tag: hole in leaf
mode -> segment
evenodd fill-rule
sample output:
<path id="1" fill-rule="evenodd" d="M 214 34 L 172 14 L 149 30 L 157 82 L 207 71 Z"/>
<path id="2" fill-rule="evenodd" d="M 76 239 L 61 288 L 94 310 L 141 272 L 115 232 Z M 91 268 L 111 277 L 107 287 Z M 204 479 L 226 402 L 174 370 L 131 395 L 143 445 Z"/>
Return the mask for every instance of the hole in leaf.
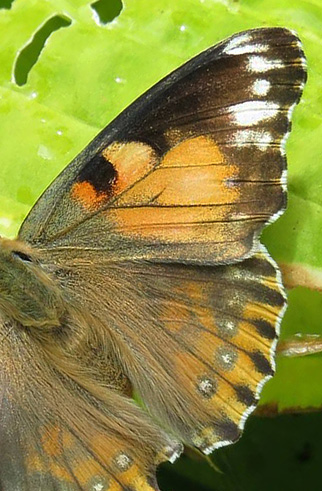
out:
<path id="1" fill-rule="evenodd" d="M 61 28 L 69 26 L 72 22 L 69 18 L 57 15 L 49 19 L 34 35 L 30 43 L 22 49 L 17 58 L 14 69 L 14 78 L 17 85 L 21 86 L 27 83 L 29 73 L 37 61 L 44 46 L 51 34 Z"/>
<path id="2" fill-rule="evenodd" d="M 91 3 L 91 7 L 99 17 L 99 22 L 102 24 L 106 24 L 112 21 L 117 17 L 118 17 L 121 12 L 123 8 L 122 0 L 99 0 L 92 4 Z"/>
<path id="3" fill-rule="evenodd" d="M 11 9 L 12 5 L 14 0 L 0 0 L 0 9 L 9 9 L 7 10 Z"/>

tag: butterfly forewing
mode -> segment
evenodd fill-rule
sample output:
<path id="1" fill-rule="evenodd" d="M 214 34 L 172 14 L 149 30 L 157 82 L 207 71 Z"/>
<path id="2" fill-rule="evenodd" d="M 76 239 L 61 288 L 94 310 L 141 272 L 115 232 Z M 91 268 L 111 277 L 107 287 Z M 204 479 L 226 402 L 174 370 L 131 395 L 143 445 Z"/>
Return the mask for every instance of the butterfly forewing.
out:
<path id="1" fill-rule="evenodd" d="M 254 242 L 265 223 L 274 219 L 286 206 L 285 188 L 286 180 L 285 142 L 290 129 L 290 117 L 294 106 L 299 100 L 306 77 L 303 51 L 296 35 L 285 29 L 273 28 L 249 31 L 237 35 L 199 55 L 167 77 L 134 103 L 100 134 L 88 148 L 71 164 L 42 197 L 22 226 L 20 236 L 28 241 L 49 247 L 77 248 L 88 247 L 104 250 L 115 260 L 137 258 L 192 261 L 215 264 L 239 260 L 251 254 Z"/>

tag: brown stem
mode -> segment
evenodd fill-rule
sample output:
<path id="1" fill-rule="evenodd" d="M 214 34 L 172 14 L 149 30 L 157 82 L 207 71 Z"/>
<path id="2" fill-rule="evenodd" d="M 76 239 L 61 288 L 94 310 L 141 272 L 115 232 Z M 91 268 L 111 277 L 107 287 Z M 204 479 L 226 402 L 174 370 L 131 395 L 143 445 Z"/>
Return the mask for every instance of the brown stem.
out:
<path id="1" fill-rule="evenodd" d="M 322 291 L 322 269 L 315 268 L 310 266 L 297 263 L 290 264 L 286 263 L 279 263 L 283 276 L 283 282 L 286 287 L 290 289 L 300 286 L 308 288 L 314 290 Z"/>
<path id="2" fill-rule="evenodd" d="M 322 352 L 322 336 L 317 334 L 311 334 L 306 335 L 298 335 L 293 338 L 287 339 L 283 341 L 279 342 L 277 349 L 277 354 L 287 357 L 298 357 L 305 356 Z"/>

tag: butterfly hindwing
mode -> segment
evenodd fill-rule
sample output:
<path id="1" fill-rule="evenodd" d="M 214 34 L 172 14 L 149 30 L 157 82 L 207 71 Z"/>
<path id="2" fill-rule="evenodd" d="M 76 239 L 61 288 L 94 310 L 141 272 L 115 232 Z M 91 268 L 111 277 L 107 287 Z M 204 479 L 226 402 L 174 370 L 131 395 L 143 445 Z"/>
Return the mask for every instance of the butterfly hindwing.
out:
<path id="1" fill-rule="evenodd" d="M 20 232 L 20 238 L 49 248 L 88 248 L 106 251 L 111 259 L 147 259 L 178 260 L 216 264 L 239 260 L 250 255 L 254 241 L 265 224 L 279 215 L 286 205 L 285 183 L 286 176 L 285 141 L 290 129 L 290 118 L 293 107 L 299 100 L 305 80 L 305 58 L 298 38 L 291 31 L 280 28 L 263 28 L 238 34 L 199 55 L 164 79 L 130 106 L 89 145 L 57 179 L 45 193 L 24 223 Z"/>
<path id="2" fill-rule="evenodd" d="M 84 307 L 100 318 L 117 336 L 120 345 L 127 348 L 119 350 L 119 360 L 133 385 L 152 414 L 168 430 L 190 445 L 195 445 L 207 453 L 221 445 L 233 442 L 239 437 L 247 417 L 255 408 L 263 385 L 273 374 L 275 369 L 274 358 L 280 323 L 286 304 L 280 273 L 263 246 L 254 256 L 238 264 L 217 266 L 207 266 L 146 262 L 126 262 L 113 263 L 101 261 L 92 275 L 93 265 L 77 264 L 74 271 L 77 282 L 77 291 L 82 291 Z M 77 293 L 66 284 L 68 294 L 77 298 Z M 62 268 L 70 269 L 68 261 Z"/>
<path id="3" fill-rule="evenodd" d="M 101 373 L 104 385 L 98 383 L 99 372 L 96 365 L 95 379 L 87 373 L 83 358 L 80 365 L 79 359 L 38 343 L 19 326 L 1 323 L 0 328 L 1 341 L 0 404 L 1 421 L 0 430 L 0 486 L 3 491 L 28 491 L 37 489 L 47 491 L 158 491 L 154 478 L 156 465 L 163 460 L 174 458 L 180 451 L 180 446 L 166 436 L 163 432 L 147 419 L 146 415 L 127 397 L 120 392 L 109 388 L 111 381 L 106 370 Z M 67 345 L 73 343 L 72 338 Z"/>

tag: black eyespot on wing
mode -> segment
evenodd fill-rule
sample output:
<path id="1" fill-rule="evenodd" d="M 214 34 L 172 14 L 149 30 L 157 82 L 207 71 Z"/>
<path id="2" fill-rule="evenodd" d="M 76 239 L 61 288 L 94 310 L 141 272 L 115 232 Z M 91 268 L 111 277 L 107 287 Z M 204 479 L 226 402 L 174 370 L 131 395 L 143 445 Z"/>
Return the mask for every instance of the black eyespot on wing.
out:
<path id="1" fill-rule="evenodd" d="M 77 182 L 87 182 L 91 184 L 97 193 L 101 193 L 108 194 L 111 192 L 111 189 L 117 178 L 117 172 L 115 168 L 111 162 L 104 158 L 104 156 L 100 154 L 96 154 L 89 162 L 88 161 L 80 173 L 78 177 Z"/>
<path id="2" fill-rule="evenodd" d="M 257 351 L 254 352 L 249 354 L 249 355 L 257 370 L 264 375 L 268 375 L 272 376 L 274 373 L 274 371 L 270 363 L 264 356 L 261 352 Z"/>

